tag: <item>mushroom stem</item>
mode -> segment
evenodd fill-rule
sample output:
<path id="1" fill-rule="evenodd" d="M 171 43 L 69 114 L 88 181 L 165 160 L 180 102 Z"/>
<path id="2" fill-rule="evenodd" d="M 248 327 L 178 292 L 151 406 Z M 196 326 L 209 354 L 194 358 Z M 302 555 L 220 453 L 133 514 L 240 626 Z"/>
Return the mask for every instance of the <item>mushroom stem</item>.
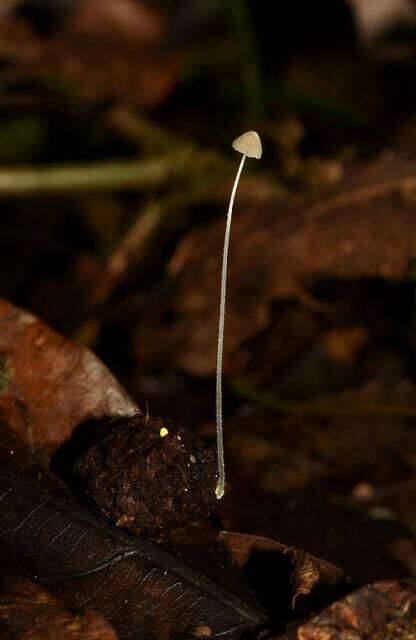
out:
<path id="1" fill-rule="evenodd" d="M 236 192 L 247 155 L 242 156 L 233 186 L 228 209 L 223 254 L 221 284 L 220 305 L 218 335 L 217 354 L 216 381 L 216 420 L 217 442 L 218 474 L 218 479 L 215 493 L 218 500 L 223 497 L 225 488 L 225 468 L 223 438 L 222 403 L 222 379 L 223 357 L 225 315 L 227 280 L 227 271 L 229 247 L 233 208 Z"/>
<path id="2" fill-rule="evenodd" d="M 242 157 L 232 189 L 228 210 L 223 253 L 219 320 L 217 354 L 216 385 L 216 420 L 217 442 L 218 476 L 218 480 L 215 492 L 217 499 L 223 498 L 225 487 L 225 470 L 223 436 L 222 405 L 222 380 L 223 358 L 224 334 L 227 279 L 227 268 L 231 228 L 233 207 L 236 193 L 240 178 L 244 165 L 246 157 L 259 159 L 262 155 L 262 145 L 259 135 L 254 131 L 248 131 L 237 138 L 233 141 L 232 146 L 235 150 L 242 154 Z"/>

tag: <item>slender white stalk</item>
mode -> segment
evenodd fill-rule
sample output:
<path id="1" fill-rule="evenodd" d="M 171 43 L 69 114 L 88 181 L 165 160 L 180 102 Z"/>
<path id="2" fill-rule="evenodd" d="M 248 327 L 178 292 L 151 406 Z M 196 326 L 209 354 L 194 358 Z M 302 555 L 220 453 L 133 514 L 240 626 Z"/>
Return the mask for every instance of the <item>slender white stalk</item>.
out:
<path id="1" fill-rule="evenodd" d="M 223 497 L 225 488 L 225 468 L 223 438 L 222 403 L 222 379 L 223 357 L 224 335 L 226 300 L 227 278 L 227 269 L 230 237 L 233 207 L 236 193 L 241 174 L 244 166 L 245 160 L 247 156 L 243 154 L 233 186 L 228 210 L 224 243 L 222 267 L 220 305 L 218 336 L 216 379 L 216 420 L 217 442 L 218 476 L 218 480 L 215 493 L 218 500 Z"/>

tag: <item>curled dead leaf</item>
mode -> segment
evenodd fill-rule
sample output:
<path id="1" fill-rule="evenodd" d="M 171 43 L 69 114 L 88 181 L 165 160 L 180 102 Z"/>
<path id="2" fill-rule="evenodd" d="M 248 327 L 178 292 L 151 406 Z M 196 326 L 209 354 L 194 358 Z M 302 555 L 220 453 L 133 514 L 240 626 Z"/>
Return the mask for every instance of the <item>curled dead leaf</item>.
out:
<path id="1" fill-rule="evenodd" d="M 264 537 L 224 531 L 220 534 L 222 539 L 227 545 L 240 567 L 244 570 L 251 557 L 261 554 L 274 554 L 287 562 L 289 584 L 285 586 L 292 610 L 298 609 L 302 599 L 302 609 L 305 604 L 304 598 L 309 598 L 313 601 L 324 599 L 346 588 L 349 580 L 342 570 L 329 562 L 315 557 L 300 549 L 292 547 Z M 273 575 L 276 593 L 284 592 L 285 588 L 279 587 L 279 580 L 282 580 L 283 573 L 279 575 Z"/>

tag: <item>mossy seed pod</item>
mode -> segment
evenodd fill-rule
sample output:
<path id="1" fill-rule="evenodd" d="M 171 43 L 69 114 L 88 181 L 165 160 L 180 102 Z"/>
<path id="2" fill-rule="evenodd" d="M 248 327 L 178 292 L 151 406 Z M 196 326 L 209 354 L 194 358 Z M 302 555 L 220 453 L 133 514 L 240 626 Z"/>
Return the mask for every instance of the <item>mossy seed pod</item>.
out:
<path id="1" fill-rule="evenodd" d="M 138 535 L 145 535 L 155 538 L 166 538 L 172 530 L 207 517 L 215 507 L 216 468 L 214 451 L 203 443 L 193 431 L 164 419 L 138 415 L 129 418 L 117 419 L 106 425 L 91 448 L 81 456 L 73 470 L 84 486 L 88 500 L 94 504 L 101 514 L 118 526 Z"/>

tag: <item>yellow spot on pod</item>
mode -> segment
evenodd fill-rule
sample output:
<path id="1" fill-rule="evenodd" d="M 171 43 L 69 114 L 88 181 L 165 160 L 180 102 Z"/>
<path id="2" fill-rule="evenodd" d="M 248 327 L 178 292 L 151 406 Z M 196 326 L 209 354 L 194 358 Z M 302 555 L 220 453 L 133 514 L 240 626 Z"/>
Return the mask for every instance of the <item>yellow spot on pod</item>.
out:
<path id="1" fill-rule="evenodd" d="M 167 428 L 166 427 L 162 427 L 160 430 L 160 437 L 163 438 L 167 436 L 169 432 Z"/>

